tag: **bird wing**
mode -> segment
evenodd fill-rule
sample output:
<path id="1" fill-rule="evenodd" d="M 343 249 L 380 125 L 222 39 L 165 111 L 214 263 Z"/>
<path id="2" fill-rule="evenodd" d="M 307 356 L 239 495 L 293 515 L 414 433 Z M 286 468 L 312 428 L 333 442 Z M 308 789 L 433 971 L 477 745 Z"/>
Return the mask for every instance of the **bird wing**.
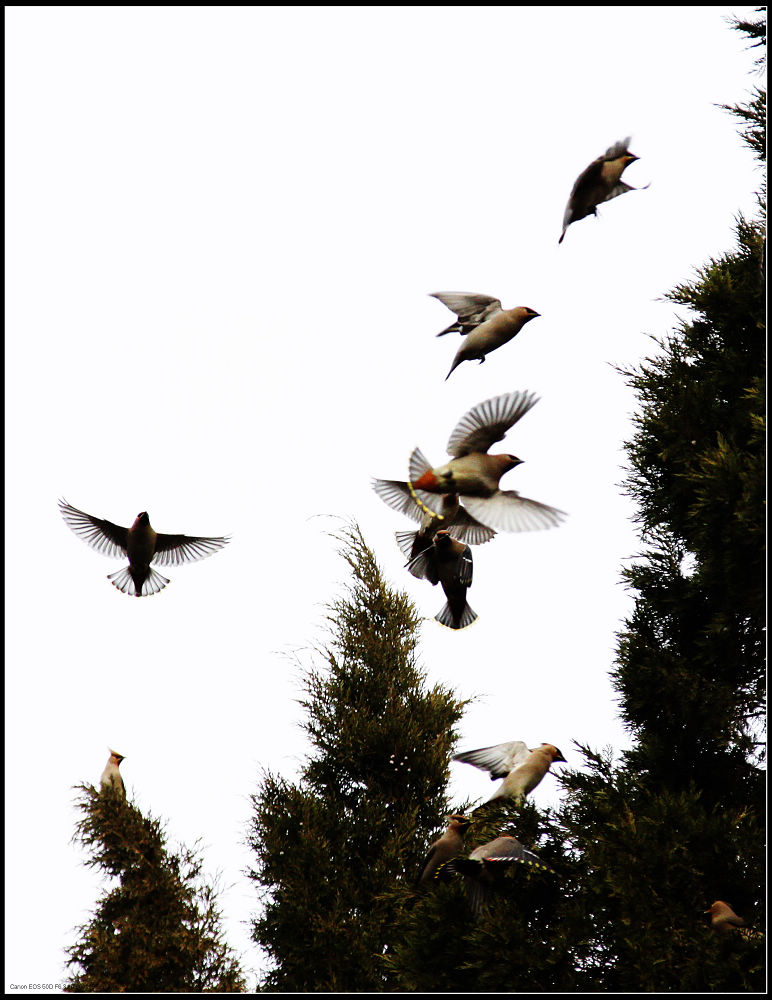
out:
<path id="1" fill-rule="evenodd" d="M 514 837 L 505 836 L 497 838 L 485 846 L 486 851 L 480 858 L 484 865 L 496 865 L 520 862 L 548 871 L 553 871 L 542 862 L 538 855 L 527 849 Z"/>
<path id="2" fill-rule="evenodd" d="M 473 570 L 473 563 L 471 550 L 467 544 L 459 557 L 457 575 L 458 582 L 462 585 L 468 587 L 472 586 Z"/>
<path id="3" fill-rule="evenodd" d="M 567 516 L 564 512 L 542 503 L 522 496 L 516 491 L 499 491 L 489 498 L 464 497 L 464 502 L 471 515 L 489 527 L 503 531 L 514 532 L 545 529 L 556 526 Z"/>
<path id="4" fill-rule="evenodd" d="M 479 769 L 489 771 L 492 779 L 504 778 L 517 766 L 525 761 L 531 752 L 523 741 L 511 741 L 506 743 L 457 754 L 451 759 L 471 764 Z"/>
<path id="5" fill-rule="evenodd" d="M 461 457 L 473 452 L 487 452 L 492 444 L 503 439 L 506 433 L 539 400 L 534 392 L 516 391 L 491 398 L 475 406 L 465 414 L 452 433 L 447 446 L 448 453 L 455 457 Z"/>
<path id="6" fill-rule="evenodd" d="M 605 202 L 625 193 L 632 190 L 636 190 L 637 189 L 622 181 L 619 181 L 611 191 L 604 197 L 600 199 L 599 204 Z"/>
<path id="7" fill-rule="evenodd" d="M 629 145 L 632 137 L 630 136 L 615 143 L 605 152 L 604 156 L 600 159 L 609 161 L 614 160 L 623 155 L 627 154 L 629 151 Z"/>
<path id="8" fill-rule="evenodd" d="M 503 310 L 499 299 L 487 295 L 476 293 L 452 292 L 429 293 L 437 299 L 458 316 L 460 321 L 472 321 L 478 325 L 486 319 Z"/>
<path id="9" fill-rule="evenodd" d="M 454 538 L 468 544 L 482 544 L 492 539 L 496 534 L 495 530 L 484 525 L 471 516 L 464 507 L 460 507 L 449 529 Z"/>
<path id="10" fill-rule="evenodd" d="M 422 522 L 425 513 L 416 501 L 406 482 L 374 479 L 372 484 L 375 492 L 388 506 L 418 522 Z"/>
<path id="11" fill-rule="evenodd" d="M 123 558 L 127 552 L 127 545 L 128 529 L 117 525 L 107 520 L 97 518 L 73 507 L 62 498 L 58 502 L 64 520 L 74 533 L 90 546 L 99 552 L 111 558 Z"/>
<path id="12" fill-rule="evenodd" d="M 230 541 L 230 536 L 216 537 L 205 537 L 187 536 L 183 534 L 167 534 L 159 533 L 157 537 L 155 555 L 152 562 L 158 565 L 179 565 L 186 562 L 192 562 L 208 557 L 226 545 Z"/>
<path id="13" fill-rule="evenodd" d="M 406 564 L 406 567 L 411 574 L 418 579 L 427 579 L 434 587 L 439 581 L 437 569 L 436 550 L 432 544 L 429 547 L 419 553 Z"/>

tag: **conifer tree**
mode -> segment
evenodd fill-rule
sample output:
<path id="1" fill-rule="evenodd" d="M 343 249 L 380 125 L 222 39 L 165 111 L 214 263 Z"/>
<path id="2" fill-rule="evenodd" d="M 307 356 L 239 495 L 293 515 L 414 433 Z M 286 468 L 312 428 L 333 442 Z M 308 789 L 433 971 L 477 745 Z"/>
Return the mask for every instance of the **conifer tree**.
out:
<path id="1" fill-rule="evenodd" d="M 237 960 L 223 939 L 215 885 L 202 877 L 202 863 L 196 852 L 183 847 L 178 854 L 169 851 L 160 821 L 144 815 L 119 792 L 81 784 L 79 806 L 83 814 L 77 825 L 75 839 L 91 853 L 85 864 L 103 870 L 114 883 L 101 898 L 91 919 L 78 929 L 76 943 L 67 950 L 73 972 L 64 989 L 68 992 L 245 992 L 245 984 Z"/>
<path id="2" fill-rule="evenodd" d="M 581 864 L 580 897 L 597 934 L 596 988 L 619 991 L 745 991 L 763 989 L 763 943 L 729 935 L 721 939 L 709 928 L 705 912 L 716 898 L 729 902 L 747 919 L 763 925 L 764 848 L 763 817 L 764 772 L 760 769 L 759 724 L 764 688 L 764 377 L 765 373 L 764 240 L 761 222 L 738 219 L 735 248 L 700 269 L 695 280 L 676 287 L 667 297 L 689 308 L 689 315 L 628 378 L 641 404 L 635 435 L 627 448 L 630 464 L 627 488 L 636 501 L 644 551 L 624 575 L 635 595 L 634 611 L 620 634 L 614 679 L 623 718 L 636 743 L 620 762 L 583 747 L 590 773 L 565 776 L 570 793 L 560 817 Z M 757 90 L 749 105 L 736 109 L 744 125 L 746 140 L 762 159 L 763 93 Z"/>
<path id="3" fill-rule="evenodd" d="M 342 553 L 352 573 L 344 595 L 329 605 L 329 638 L 318 652 L 325 664 L 307 667 L 304 683 L 305 730 L 312 746 L 297 783 L 266 773 L 256 794 L 249 838 L 256 860 L 250 876 L 259 888 L 263 909 L 253 922 L 253 937 L 273 961 L 263 986 L 280 992 L 382 992 L 394 983 L 386 957 L 392 950 L 424 849 L 450 807 L 444 795 L 455 727 L 464 706 L 441 684 L 428 689 L 417 659 L 419 617 L 407 596 L 389 586 L 357 527 L 342 532 Z"/>
<path id="4" fill-rule="evenodd" d="M 634 739 L 633 749 L 622 757 L 581 746 L 588 769 L 564 775 L 567 798 L 557 813 L 540 813 L 530 805 L 493 817 L 466 835 L 470 847 L 500 832 L 511 832 L 538 851 L 558 876 L 509 876 L 488 915 L 473 922 L 456 885 L 442 885 L 413 910 L 404 937 L 390 959 L 404 989 L 426 991 L 679 992 L 752 991 L 764 988 L 763 942 L 712 932 L 705 912 L 716 898 L 729 902 L 752 923 L 763 927 L 764 874 L 763 791 L 758 723 L 764 688 L 764 241 L 761 222 L 738 219 L 735 248 L 700 269 L 696 279 L 671 291 L 670 300 L 689 308 L 689 316 L 636 370 L 626 373 L 640 404 L 635 435 L 627 447 L 630 465 L 627 488 L 636 501 L 644 551 L 623 574 L 635 594 L 635 609 L 620 633 L 613 679 L 620 696 L 620 712 Z M 730 109 L 739 115 L 745 140 L 763 159 L 765 94 L 757 88 L 748 104 Z M 748 33 L 756 42 L 765 36 L 757 24 Z"/>

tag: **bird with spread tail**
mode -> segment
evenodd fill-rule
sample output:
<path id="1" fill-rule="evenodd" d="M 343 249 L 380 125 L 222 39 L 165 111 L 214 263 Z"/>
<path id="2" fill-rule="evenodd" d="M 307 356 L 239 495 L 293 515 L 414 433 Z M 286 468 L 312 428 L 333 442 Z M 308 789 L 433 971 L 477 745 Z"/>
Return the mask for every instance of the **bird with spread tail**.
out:
<path id="1" fill-rule="evenodd" d="M 445 528 L 457 539 L 468 544 L 481 544 L 493 538 L 497 532 L 475 520 L 460 503 L 457 494 L 443 495 L 437 512 L 427 508 L 426 503 L 420 505 L 406 482 L 374 479 L 372 488 L 386 504 L 421 524 L 419 531 L 401 531 L 395 533 L 398 546 L 407 560 L 409 569 L 412 560 L 431 545 L 437 532 Z M 437 500 L 427 494 L 427 498 L 431 503 Z"/>
<path id="2" fill-rule="evenodd" d="M 574 183 L 564 215 L 562 232 L 558 243 L 562 243 L 568 226 L 590 215 L 597 215 L 597 205 L 633 190 L 645 190 L 645 188 L 637 189 L 622 181 L 621 176 L 625 169 L 640 158 L 629 152 L 630 136 L 611 146 L 603 155 L 597 158 L 582 172 Z"/>
<path id="3" fill-rule="evenodd" d="M 515 836 L 503 835 L 475 848 L 466 858 L 460 857 L 453 858 L 440 867 L 436 876 L 443 878 L 449 875 L 463 875 L 467 894 L 473 912 L 478 918 L 483 916 L 489 905 L 492 893 L 510 865 L 514 863 L 521 863 L 536 869 L 554 873 L 534 852 L 525 848 Z"/>
<path id="4" fill-rule="evenodd" d="M 420 873 L 416 885 L 422 885 L 433 881 L 439 868 L 447 862 L 463 852 L 464 846 L 464 837 L 471 823 L 470 819 L 461 814 L 454 814 L 447 817 L 448 825 L 444 833 L 431 845 L 427 854 L 423 861 Z"/>
<path id="5" fill-rule="evenodd" d="M 560 750 L 552 744 L 544 743 L 531 751 L 523 741 L 511 741 L 502 744 L 457 754 L 451 759 L 469 764 L 490 773 L 491 780 L 504 779 L 494 793 L 487 801 L 477 808 L 482 809 L 498 799 L 511 799 L 519 806 L 527 795 L 541 782 L 553 763 L 566 761 Z"/>
<path id="6" fill-rule="evenodd" d="M 521 306 L 506 310 L 502 309 L 500 300 L 485 296 L 466 293 L 431 293 L 457 314 L 459 320 L 437 336 L 457 330 L 466 338 L 457 352 L 446 380 L 463 361 L 478 359 L 482 365 L 488 354 L 512 340 L 530 320 L 541 315 L 529 307 Z"/>
<path id="7" fill-rule="evenodd" d="M 720 934 L 730 934 L 735 933 L 748 940 L 761 940 L 764 936 L 763 932 L 748 926 L 747 922 L 734 911 L 730 905 L 717 899 L 705 913 L 711 915 L 711 927 Z"/>
<path id="8" fill-rule="evenodd" d="M 409 569 L 416 577 L 427 580 L 434 586 L 440 582 L 446 597 L 446 603 L 435 617 L 440 624 L 455 630 L 462 629 L 473 623 L 478 617 L 467 603 L 466 594 L 472 583 L 473 567 L 471 549 L 466 545 L 452 538 L 447 530 L 442 529 L 437 532 L 431 545 L 416 556 L 409 564 Z"/>
<path id="9" fill-rule="evenodd" d="M 100 787 L 102 791 L 112 791 L 124 798 L 126 797 L 125 788 L 119 769 L 120 764 L 125 758 L 124 756 L 109 748 L 110 756 L 100 778 Z"/>
<path id="10" fill-rule="evenodd" d="M 447 449 L 453 460 L 434 469 L 419 449 L 415 448 L 410 458 L 408 487 L 419 506 L 436 514 L 442 510 L 439 497 L 454 493 L 462 499 L 466 511 L 476 520 L 489 528 L 513 532 L 542 529 L 557 526 L 566 515 L 560 510 L 522 496 L 516 490 L 502 491 L 499 487 L 500 478 L 523 461 L 512 454 L 488 455 L 488 450 L 494 443 L 503 439 L 507 431 L 534 406 L 538 398 L 533 392 L 515 391 L 492 398 L 474 406 L 461 420 L 451 434 Z"/>
<path id="11" fill-rule="evenodd" d="M 140 512 L 130 528 L 121 527 L 108 520 L 95 517 L 75 508 L 61 498 L 58 503 L 64 520 L 76 535 L 97 551 L 112 558 L 128 557 L 129 565 L 107 577 L 121 593 L 139 597 L 156 594 L 171 582 L 150 565 L 177 565 L 206 558 L 228 543 L 229 537 L 210 537 L 157 533 L 152 529 L 147 512 Z"/>

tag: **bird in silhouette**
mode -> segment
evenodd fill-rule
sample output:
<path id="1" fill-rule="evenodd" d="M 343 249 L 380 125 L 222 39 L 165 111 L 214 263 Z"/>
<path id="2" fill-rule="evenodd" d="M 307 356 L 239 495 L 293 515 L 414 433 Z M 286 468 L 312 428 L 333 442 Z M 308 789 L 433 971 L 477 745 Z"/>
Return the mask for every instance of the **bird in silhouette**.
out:
<path id="1" fill-rule="evenodd" d="M 590 215 L 597 215 L 597 206 L 602 203 L 625 193 L 636 189 L 621 180 L 621 175 L 628 166 L 640 158 L 629 152 L 630 136 L 611 146 L 603 155 L 595 159 L 579 176 L 575 182 L 564 214 L 563 227 L 559 242 L 562 243 L 568 226 Z"/>
<path id="2" fill-rule="evenodd" d="M 538 855 L 524 847 L 516 837 L 508 835 L 502 835 L 476 848 L 465 858 L 461 857 L 453 858 L 441 866 L 437 876 L 444 878 L 448 875 L 463 875 L 467 894 L 473 912 L 478 918 L 483 916 L 489 905 L 492 894 L 508 869 L 512 864 L 521 863 L 538 870 L 552 872 L 551 868 L 542 862 Z"/>
<path id="3" fill-rule="evenodd" d="M 130 528 L 121 527 L 108 520 L 95 517 L 77 509 L 62 499 L 59 504 L 63 518 L 76 535 L 97 551 L 112 558 L 128 557 L 129 565 L 108 576 L 112 584 L 123 593 L 139 597 L 159 593 L 170 581 L 150 565 L 177 565 L 206 558 L 228 543 L 230 537 L 210 537 L 157 533 L 152 529 L 147 512 L 140 512 Z"/>
<path id="4" fill-rule="evenodd" d="M 473 568 L 471 549 L 466 545 L 452 538 L 447 530 L 439 530 L 435 535 L 433 543 L 410 562 L 408 567 L 415 577 L 428 580 L 433 585 L 441 583 L 447 602 L 436 616 L 436 620 L 447 627 L 457 630 L 464 628 L 476 620 L 477 616 L 467 603 L 466 594 L 472 583 Z"/>
<path id="5" fill-rule="evenodd" d="M 454 814 L 447 817 L 448 825 L 444 833 L 430 847 L 421 867 L 421 871 L 417 880 L 417 885 L 422 885 L 433 881 L 438 869 L 449 860 L 462 853 L 464 846 L 464 837 L 472 820 L 461 814 Z"/>

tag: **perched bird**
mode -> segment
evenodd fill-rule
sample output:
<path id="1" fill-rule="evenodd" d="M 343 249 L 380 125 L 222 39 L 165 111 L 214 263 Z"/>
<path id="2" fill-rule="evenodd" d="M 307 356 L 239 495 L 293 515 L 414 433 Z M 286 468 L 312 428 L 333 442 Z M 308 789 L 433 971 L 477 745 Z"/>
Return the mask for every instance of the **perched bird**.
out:
<path id="1" fill-rule="evenodd" d="M 447 530 L 439 530 L 435 535 L 433 543 L 413 559 L 409 564 L 410 572 L 419 578 L 425 578 L 434 585 L 441 583 L 447 602 L 436 616 L 436 620 L 447 627 L 458 630 L 466 627 L 476 620 L 477 616 L 467 603 L 466 594 L 472 583 L 473 567 L 471 549 L 466 545 L 452 538 Z"/>
<path id="2" fill-rule="evenodd" d="M 502 306 L 499 299 L 479 293 L 449 292 L 436 292 L 431 294 L 457 315 L 457 320 L 439 333 L 437 337 L 443 336 L 449 333 L 458 332 L 463 336 L 468 334 L 481 324 L 502 311 Z"/>
<path id="3" fill-rule="evenodd" d="M 471 823 L 470 819 L 460 814 L 455 814 L 447 817 L 449 825 L 443 835 L 432 844 L 422 864 L 421 871 L 416 883 L 418 885 L 426 884 L 434 879 L 439 868 L 448 861 L 462 853 L 464 846 L 464 836 Z"/>
<path id="4" fill-rule="evenodd" d="M 481 917 L 487 908 L 490 901 L 491 894 L 509 866 L 514 863 L 523 863 L 538 869 L 551 872 L 552 870 L 539 859 L 538 855 L 524 847 L 514 836 L 503 835 L 474 849 L 467 858 L 453 858 L 441 866 L 441 876 L 459 874 L 464 876 L 466 889 L 470 904 L 476 916 Z"/>
<path id="5" fill-rule="evenodd" d="M 748 940 L 756 940 L 764 937 L 763 933 L 748 926 L 745 920 L 736 914 L 729 904 L 722 901 L 715 901 L 705 913 L 711 915 L 711 925 L 713 929 L 721 934 L 737 933 Z"/>
<path id="6" fill-rule="evenodd" d="M 526 323 L 541 315 L 529 307 L 522 306 L 498 312 L 487 319 L 470 332 L 456 354 L 446 380 L 463 361 L 479 359 L 481 364 L 485 361 L 486 355 L 507 343 L 517 335 Z"/>
<path id="7" fill-rule="evenodd" d="M 561 244 L 569 225 L 590 215 L 597 215 L 597 205 L 632 190 L 637 190 L 619 179 L 627 166 L 639 159 L 628 150 L 630 136 L 611 146 L 604 154 L 593 161 L 579 176 L 574 184 L 564 215 L 563 228 L 559 241 Z"/>
<path id="8" fill-rule="evenodd" d="M 442 528 L 449 530 L 456 539 L 470 544 L 482 544 L 495 536 L 496 532 L 472 518 L 461 504 L 455 494 L 442 495 L 437 512 L 428 508 L 428 503 L 436 504 L 437 498 L 429 494 L 424 494 L 424 502 L 419 504 L 406 482 L 374 479 L 372 488 L 386 504 L 420 523 L 420 531 L 401 531 L 395 533 L 399 548 L 408 560 L 408 566 L 413 559 L 432 544 L 435 534 Z"/>
<path id="9" fill-rule="evenodd" d="M 177 565 L 202 559 L 212 554 L 228 543 L 230 537 L 202 537 L 157 533 L 152 529 L 147 512 L 140 512 L 130 529 L 121 527 L 107 520 L 97 518 L 75 508 L 62 499 L 59 503 L 63 518 L 74 533 L 93 548 L 110 558 L 122 558 L 128 556 L 129 565 L 107 577 L 122 592 L 136 597 L 152 595 L 163 589 L 170 581 L 150 565 Z"/>
<path id="10" fill-rule="evenodd" d="M 109 748 L 110 756 L 102 774 L 100 780 L 100 786 L 103 791 L 107 789 L 116 791 L 121 797 L 125 798 L 125 787 L 119 769 L 119 765 L 125 758 L 124 756 Z"/>
<path id="11" fill-rule="evenodd" d="M 444 466 L 433 468 L 417 447 L 410 457 L 408 486 L 420 507 L 437 512 L 438 502 L 424 500 L 426 494 L 458 494 L 463 500 L 465 508 L 474 519 L 491 528 L 507 531 L 535 530 L 555 526 L 566 516 L 563 512 L 542 503 L 523 497 L 516 491 L 502 491 L 499 487 L 500 477 L 523 461 L 512 454 L 488 455 L 487 451 L 492 444 L 503 439 L 506 433 L 537 401 L 536 394 L 516 391 L 492 398 L 476 405 L 463 417 L 452 433 L 446 449 L 454 458 Z"/>
<path id="12" fill-rule="evenodd" d="M 493 801 L 503 798 L 513 799 L 518 806 L 532 790 L 538 785 L 555 762 L 566 762 L 560 750 L 548 743 L 543 743 L 537 748 L 531 751 L 523 741 L 512 741 L 494 746 L 457 754 L 451 759 L 470 764 L 480 769 L 490 772 L 491 780 L 504 779 L 491 797 L 479 808 L 483 808 Z"/>

